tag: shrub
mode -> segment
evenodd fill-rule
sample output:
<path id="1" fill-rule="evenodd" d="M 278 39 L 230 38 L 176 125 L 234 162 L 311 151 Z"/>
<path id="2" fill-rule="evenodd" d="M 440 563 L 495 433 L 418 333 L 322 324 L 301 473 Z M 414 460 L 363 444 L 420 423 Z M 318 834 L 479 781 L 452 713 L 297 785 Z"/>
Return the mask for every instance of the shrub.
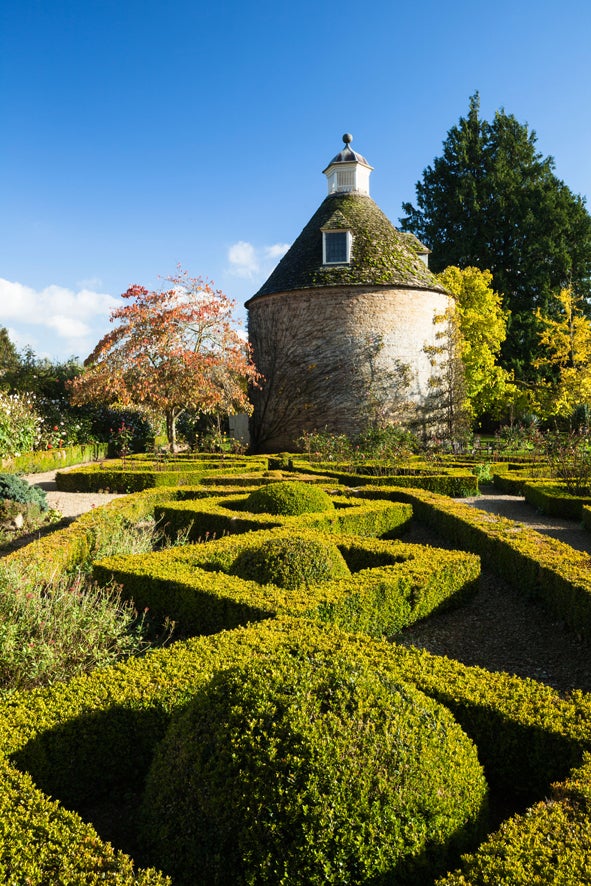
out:
<path id="1" fill-rule="evenodd" d="M 206 543 L 139 556 L 116 556 L 94 564 L 93 574 L 101 585 L 113 580 L 123 586 L 125 595 L 141 609 L 147 606 L 155 617 L 173 619 L 184 633 L 213 633 L 263 619 L 270 619 L 287 614 L 330 622 L 351 631 L 365 631 L 375 636 L 392 636 L 406 626 L 468 593 L 478 580 L 480 565 L 478 558 L 470 554 L 380 540 L 312 533 L 298 527 L 296 534 L 337 546 L 354 575 L 318 583 L 296 590 L 264 585 L 228 574 L 239 555 L 274 539 L 291 539 L 294 529 L 269 530 L 211 540 Z"/>
<path id="2" fill-rule="evenodd" d="M 247 549 L 238 555 L 229 572 L 246 580 L 252 580 L 262 584 L 272 584 L 288 589 L 307 587 L 318 582 L 349 576 L 350 571 L 342 555 L 336 546 L 322 541 L 295 536 L 291 537 L 274 539 L 254 548 Z"/>
<path id="3" fill-rule="evenodd" d="M 139 616 L 131 603 L 123 600 L 117 587 L 101 588 L 81 576 L 61 578 L 53 583 L 24 581 L 14 568 L 4 567 L 0 570 L 0 689 L 31 689 L 104 667 L 128 656 L 141 654 L 149 646 L 143 635 L 146 629 L 145 619 Z"/>
<path id="4" fill-rule="evenodd" d="M 437 881 L 437 886 L 497 886 L 504 883 L 513 886 L 531 886 L 535 884 L 560 884 L 564 886 L 578 886 L 591 882 L 591 781 L 591 768 L 588 757 L 584 766 L 574 772 L 566 782 L 554 785 L 550 798 L 533 806 L 524 813 L 505 821 L 497 832 L 490 836 L 475 854 L 462 857 L 462 869 Z"/>
<path id="5" fill-rule="evenodd" d="M 396 882 L 423 883 L 446 860 L 449 850 L 472 840 L 480 830 L 487 786 L 473 745 L 446 710 L 409 685 L 379 676 L 375 670 L 357 663 L 306 656 L 300 659 L 285 653 L 270 661 L 233 668 L 218 673 L 174 722 L 156 754 L 148 779 L 143 804 L 143 833 L 153 862 L 174 875 L 175 882 L 308 884 L 390 883 L 395 872 Z"/>
<path id="6" fill-rule="evenodd" d="M 35 411 L 33 398 L 29 395 L 9 394 L 0 390 L 0 457 L 7 456 L 14 456 L 33 449 L 38 437 L 41 420 Z"/>
<path id="7" fill-rule="evenodd" d="M 245 508 L 252 513 L 267 513 L 276 515 L 293 516 L 311 512 L 332 510 L 334 506 L 330 496 L 317 486 L 304 482 L 295 482 L 287 481 L 263 486 L 251 493 L 245 503 Z"/>
<path id="8" fill-rule="evenodd" d="M 557 433 L 552 435 L 548 435 L 544 442 L 545 453 L 552 471 L 552 476 L 563 482 L 570 493 L 577 495 L 586 493 L 591 487 L 591 441 L 587 432 L 583 430 L 566 435 Z"/>
<path id="9" fill-rule="evenodd" d="M 5 473 L 0 474 L 0 499 L 6 499 L 19 503 L 37 505 L 42 512 L 48 509 L 48 505 L 45 491 L 37 486 L 32 486 L 25 480 L 13 474 Z"/>

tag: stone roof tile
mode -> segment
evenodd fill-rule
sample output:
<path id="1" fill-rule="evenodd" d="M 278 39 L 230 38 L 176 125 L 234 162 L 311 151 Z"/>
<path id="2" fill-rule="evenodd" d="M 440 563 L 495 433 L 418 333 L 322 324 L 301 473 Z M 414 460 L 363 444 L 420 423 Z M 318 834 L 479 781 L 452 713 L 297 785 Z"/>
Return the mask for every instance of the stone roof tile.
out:
<path id="1" fill-rule="evenodd" d="M 264 284 L 246 305 L 259 296 L 290 290 L 352 285 L 417 288 L 446 292 L 419 256 L 424 249 L 418 240 L 414 243 L 407 235 L 398 231 L 370 197 L 356 192 L 329 194 Z M 323 266 L 322 228 L 333 227 L 336 218 L 340 226 L 350 230 L 353 236 L 352 260 L 349 265 Z"/>

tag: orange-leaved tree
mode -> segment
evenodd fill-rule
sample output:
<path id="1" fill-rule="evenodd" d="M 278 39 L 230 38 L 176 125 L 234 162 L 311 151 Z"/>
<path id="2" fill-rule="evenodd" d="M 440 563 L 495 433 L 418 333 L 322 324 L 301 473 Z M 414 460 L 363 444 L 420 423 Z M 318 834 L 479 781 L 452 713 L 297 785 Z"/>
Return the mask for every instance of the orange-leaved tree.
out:
<path id="1" fill-rule="evenodd" d="M 84 364 L 84 371 L 71 383 L 71 400 L 76 405 L 91 402 L 101 402 L 113 405 L 140 407 L 166 419 L 167 439 L 173 452 L 177 449 L 176 420 L 187 409 L 218 415 L 251 410 L 247 395 L 247 384 L 257 384 L 259 376 L 252 362 L 248 345 L 238 332 L 231 317 L 236 303 L 203 278 L 193 278 L 179 268 L 176 275 L 166 278 L 170 288 L 152 292 L 139 285 L 133 285 L 121 296 L 130 303 L 112 310 L 110 320 L 118 325 L 100 340 Z"/>

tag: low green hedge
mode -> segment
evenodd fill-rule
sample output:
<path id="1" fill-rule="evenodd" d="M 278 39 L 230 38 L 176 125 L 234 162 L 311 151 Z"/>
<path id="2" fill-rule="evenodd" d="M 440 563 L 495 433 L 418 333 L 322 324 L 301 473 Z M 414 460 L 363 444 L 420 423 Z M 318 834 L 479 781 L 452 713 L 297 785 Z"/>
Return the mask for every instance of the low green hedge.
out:
<path id="1" fill-rule="evenodd" d="M 523 487 L 528 483 L 547 482 L 550 478 L 550 470 L 548 465 L 530 465 L 525 467 L 521 464 L 516 465 L 509 463 L 503 464 L 495 464 L 491 472 L 493 485 L 500 491 L 505 494 L 518 496 L 523 495 Z"/>
<path id="2" fill-rule="evenodd" d="M 152 488 L 202 484 L 212 484 L 218 486 L 236 486 L 247 487 L 265 484 L 273 480 L 288 479 L 304 479 L 312 483 L 312 478 L 266 471 L 261 463 L 253 463 L 251 472 L 245 472 L 244 467 L 240 466 L 233 471 L 224 464 L 223 472 L 213 467 L 203 467 L 202 463 L 185 463 L 174 468 L 167 465 L 162 469 L 147 465 L 140 465 L 129 462 L 124 466 L 116 462 L 110 461 L 56 474 L 56 483 L 58 490 L 69 492 L 95 492 L 130 493 Z M 314 482 L 329 483 L 334 481 L 326 477 L 318 477 Z"/>
<path id="3" fill-rule="evenodd" d="M 207 634 L 230 629 L 254 621 L 286 615 L 304 616 L 339 625 L 348 630 L 391 636 L 406 626 L 424 617 L 457 595 L 469 591 L 479 577 L 479 558 L 459 551 L 449 551 L 355 536 L 339 536 L 312 531 L 298 523 L 285 528 L 225 537 L 202 544 L 169 549 L 151 554 L 110 557 L 94 565 L 93 574 L 98 583 L 105 584 L 112 580 L 123 586 L 123 592 L 141 610 L 147 606 L 155 617 L 162 620 L 169 617 L 177 623 L 181 633 Z M 313 541 L 321 539 L 337 545 L 354 575 L 292 590 L 244 580 L 232 573 L 236 559 L 265 542 L 283 538 L 292 538 L 296 535 Z"/>
<path id="4" fill-rule="evenodd" d="M 555 784 L 548 799 L 535 805 L 522 814 L 509 819 L 474 853 L 464 857 L 459 870 L 436 881 L 436 886 L 498 886 L 503 883 L 512 886 L 531 886 L 535 884 L 559 884 L 563 886 L 580 886 L 591 883 L 591 758 L 586 755 L 585 763 L 563 783 Z"/>
<path id="5" fill-rule="evenodd" d="M 522 496 L 524 487 L 527 483 L 535 482 L 536 478 L 532 477 L 529 473 L 521 474 L 498 472 L 496 470 L 492 472 L 492 480 L 494 487 L 502 493 L 507 495 Z"/>
<path id="6" fill-rule="evenodd" d="M 406 682 L 395 682 L 360 662 L 278 653 L 272 661 L 259 661 L 221 671 L 173 721 L 158 749 L 148 776 L 141 811 L 143 845 L 152 864 L 164 867 L 179 884 L 210 883 L 278 883 L 314 886 L 390 882 L 424 883 L 447 866 L 450 853 L 480 840 L 486 823 L 488 789 L 476 749 L 445 707 L 434 702 Z"/>
<path id="7" fill-rule="evenodd" d="M 420 490 L 382 489 L 381 495 L 411 504 L 416 518 L 458 547 L 479 554 L 484 565 L 503 578 L 519 592 L 539 598 L 547 609 L 578 633 L 591 637 L 591 555 L 576 550 L 551 537 L 526 528 L 520 523 L 479 510 L 459 501 L 452 501 L 447 497 Z M 364 496 L 365 490 L 361 489 L 357 495 Z"/>
<path id="8" fill-rule="evenodd" d="M 582 506 L 582 521 L 584 528 L 591 530 L 591 506 Z"/>
<path id="9" fill-rule="evenodd" d="M 366 536 L 381 536 L 394 537 L 402 533 L 409 523 L 412 516 L 412 507 L 382 500 L 370 504 L 355 502 L 345 496 L 331 495 L 336 508 L 330 511 L 312 513 L 295 517 L 273 515 L 262 513 L 252 514 L 246 508 L 247 494 L 214 497 L 192 501 L 168 502 L 155 508 L 155 517 L 170 535 L 186 533 L 189 540 L 195 541 L 225 535 L 274 528 L 280 526 L 304 526 L 326 532 L 356 534 Z"/>
<path id="10" fill-rule="evenodd" d="M 93 462 L 106 457 L 108 444 L 93 444 L 79 445 L 63 448 L 25 453 L 19 456 L 4 458 L 0 459 L 0 466 L 2 471 L 27 474 L 45 472 L 73 465 L 77 465 L 87 462 Z"/>
<path id="11" fill-rule="evenodd" d="M 330 477 L 347 487 L 358 487 L 370 485 L 409 487 L 425 489 L 454 497 L 468 497 L 478 494 L 478 482 L 476 476 L 471 472 L 451 468 L 444 471 L 428 470 L 402 470 L 398 473 L 380 475 L 376 474 L 366 475 L 344 470 L 339 470 L 336 465 L 333 469 L 328 463 L 322 463 L 317 469 L 303 462 L 296 462 L 295 467 L 299 472 L 312 474 L 319 472 L 326 476 Z"/>
<path id="12" fill-rule="evenodd" d="M 330 655 L 362 656 L 447 704 L 477 745 L 490 785 L 509 801 L 530 802 L 548 793 L 550 780 L 565 779 L 571 766 L 579 766 L 591 742 L 591 707 L 589 696 L 576 692 L 565 700 L 547 686 L 469 667 L 427 654 L 343 632 L 338 628 L 280 618 L 246 628 L 190 641 L 49 689 L 6 697 L 0 701 L 0 739 L 4 753 L 33 774 L 37 787 L 6 763 L 0 767 L 0 864 L 4 864 L 6 883 L 165 883 L 159 874 L 141 871 L 131 874 L 131 862 L 123 856 L 112 862 L 114 852 L 74 815 L 51 803 L 37 788 L 62 799 L 69 807 L 138 785 L 145 776 L 155 745 L 167 728 L 172 710 L 183 705 L 218 668 L 273 653 L 279 645 L 291 649 L 322 648 Z M 586 765 L 554 790 L 549 800 L 510 820 L 464 863 L 462 872 L 444 877 L 440 886 L 475 886 L 479 884 L 554 882 L 555 874 L 570 886 L 588 881 L 591 846 L 588 799 L 591 771 Z M 413 504 L 420 519 L 455 540 L 468 539 L 494 569 L 497 560 L 519 589 L 524 575 L 528 590 L 551 597 L 557 571 L 565 573 L 554 594 L 561 608 L 567 607 L 567 585 L 571 584 L 576 625 L 579 602 L 589 590 L 580 580 L 588 566 L 568 547 L 515 524 L 421 491 L 398 490 L 392 494 Z M 12 555 L 36 559 L 48 569 L 59 569 L 59 559 L 75 561 L 75 545 L 87 546 L 86 534 L 98 529 L 81 521 Z M 123 498 L 86 516 L 107 531 L 114 514 L 125 513 L 135 519 L 152 512 L 156 503 L 196 491 L 162 489 Z"/>
<path id="13" fill-rule="evenodd" d="M 591 748 L 591 697 L 575 691 L 567 700 L 546 685 L 468 666 L 414 649 L 343 632 L 339 628 L 291 619 L 277 619 L 209 637 L 197 638 L 50 688 L 6 697 L 0 703 L 0 744 L 15 765 L 30 772 L 37 787 L 73 808 L 141 785 L 174 711 L 182 709 L 218 670 L 268 657 L 273 659 L 281 649 L 303 657 L 311 654 L 367 663 L 393 679 L 407 681 L 447 705 L 476 745 L 489 783 L 508 803 L 538 800 L 549 790 L 549 781 L 567 778 L 570 769 L 581 764 L 584 751 Z M 18 847 L 11 871 L 14 883 L 26 883 L 26 872 L 41 856 L 46 834 L 47 800 L 36 791 L 26 825 L 32 833 L 26 843 L 19 837 L 23 832 L 21 791 L 8 792 L 11 778 L 17 786 L 22 778 L 7 767 L 0 771 L 0 793 L 6 797 L 2 817 L 0 845 L 6 854 L 14 842 Z M 70 861 L 87 851 L 77 817 L 67 814 L 53 825 L 52 841 Z M 568 849 L 568 834 L 551 832 L 550 808 L 541 811 L 536 833 L 543 832 L 556 860 Z M 574 807 L 570 813 L 573 826 L 584 827 L 588 812 Z M 50 868 L 33 883 L 65 882 Z M 589 770 L 573 775 L 588 792 Z M 504 854 L 512 848 L 503 842 L 499 851 Z M 494 882 L 475 879 L 465 883 Z"/>
<path id="14" fill-rule="evenodd" d="M 126 496 L 83 514 L 68 526 L 38 539 L 6 556 L 5 563 L 14 563 L 27 570 L 36 571 L 41 578 L 58 575 L 62 572 L 76 569 L 81 563 L 85 562 L 96 548 L 100 539 L 111 535 L 117 522 L 124 521 L 137 522 L 147 517 L 152 517 L 158 503 L 172 499 L 189 496 L 208 495 L 208 490 L 191 487 L 173 489 L 155 489 Z"/>
<path id="15" fill-rule="evenodd" d="M 130 468 L 126 470 L 114 469 L 100 465 L 93 465 L 67 472 L 57 472 L 56 477 L 56 484 L 59 491 L 72 492 L 94 492 L 129 493 L 162 487 L 174 487 L 182 485 L 197 484 L 201 482 L 202 475 L 200 471 L 188 470 L 166 470 L 134 469 Z"/>
<path id="16" fill-rule="evenodd" d="M 77 814 L 67 811 L 56 801 L 43 794 L 34 784 L 29 776 L 8 765 L 5 760 L 0 760 L 0 880 L 3 884 L 30 886 L 100 886 L 171 886 L 170 879 L 154 869 L 142 870 L 137 868 L 131 858 L 101 839 L 91 825 L 84 822 Z"/>
<path id="17" fill-rule="evenodd" d="M 550 483 L 527 482 L 522 489 L 525 499 L 542 513 L 551 516 L 555 516 L 580 522 L 582 518 L 582 509 L 584 505 L 591 506 L 591 496 L 573 495 L 563 485 L 556 483 Z"/>

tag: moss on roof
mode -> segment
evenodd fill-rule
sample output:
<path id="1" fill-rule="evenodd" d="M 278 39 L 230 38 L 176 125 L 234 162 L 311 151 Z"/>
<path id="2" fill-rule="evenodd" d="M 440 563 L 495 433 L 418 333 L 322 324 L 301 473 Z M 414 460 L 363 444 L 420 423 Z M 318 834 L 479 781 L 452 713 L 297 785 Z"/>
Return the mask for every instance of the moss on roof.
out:
<path id="1" fill-rule="evenodd" d="M 267 280 L 253 298 L 272 293 L 297 289 L 350 285 L 411 287 L 445 291 L 421 259 L 422 244 L 415 242 L 397 230 L 369 196 L 353 192 L 329 195 L 324 201 Z M 322 228 L 335 228 L 338 219 L 338 228 L 350 230 L 353 236 L 352 261 L 346 265 L 322 266 Z"/>

